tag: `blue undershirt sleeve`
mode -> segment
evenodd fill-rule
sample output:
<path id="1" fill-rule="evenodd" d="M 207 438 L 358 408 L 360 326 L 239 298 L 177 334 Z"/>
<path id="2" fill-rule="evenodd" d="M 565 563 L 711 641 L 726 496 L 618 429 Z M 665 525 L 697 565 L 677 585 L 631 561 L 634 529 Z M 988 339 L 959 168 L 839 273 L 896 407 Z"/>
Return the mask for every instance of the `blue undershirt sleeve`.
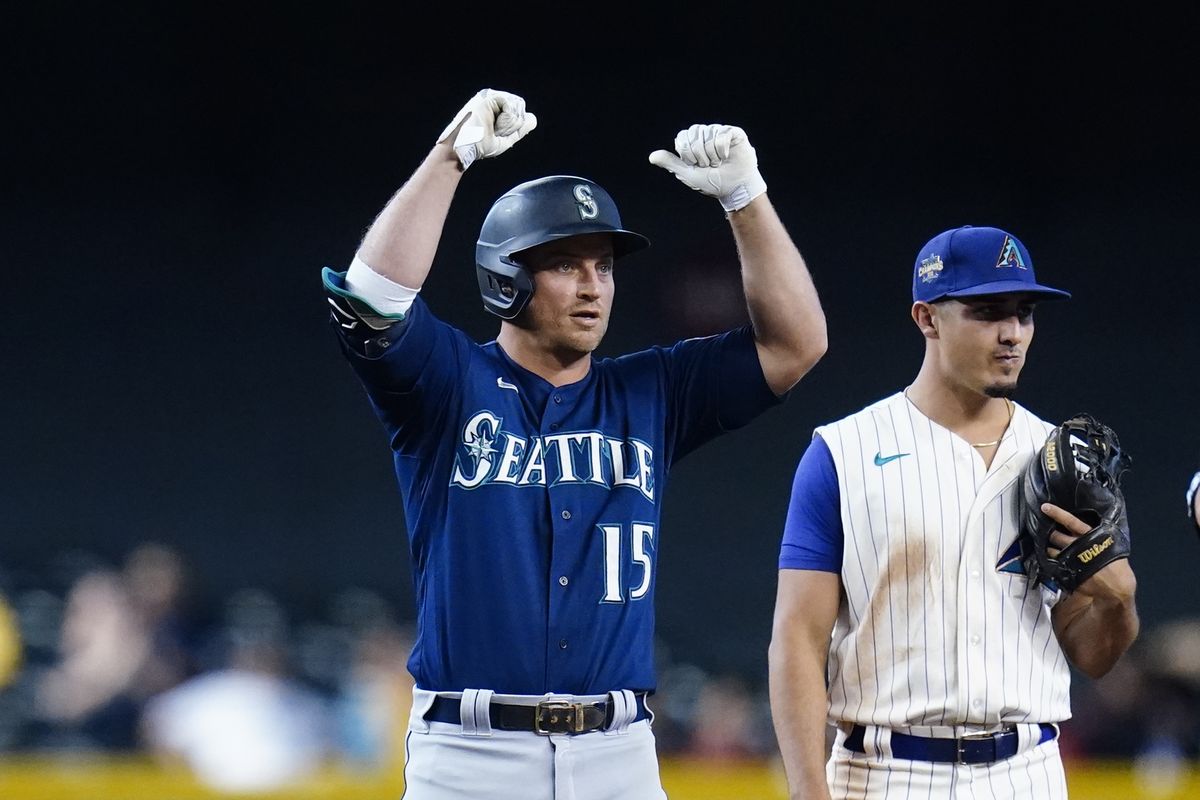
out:
<path id="1" fill-rule="evenodd" d="M 840 573 L 843 559 L 844 537 L 840 513 L 840 495 L 835 465 L 827 445 L 819 435 L 815 435 L 799 461 L 795 474 L 782 540 L 779 562 L 779 569 L 805 569 Z"/>

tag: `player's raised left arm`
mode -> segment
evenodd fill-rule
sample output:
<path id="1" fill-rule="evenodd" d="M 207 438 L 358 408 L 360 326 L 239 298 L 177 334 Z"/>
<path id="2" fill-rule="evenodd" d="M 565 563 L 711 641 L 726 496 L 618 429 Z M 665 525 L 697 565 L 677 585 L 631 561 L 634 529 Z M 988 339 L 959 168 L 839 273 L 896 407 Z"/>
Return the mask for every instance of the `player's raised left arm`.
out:
<path id="1" fill-rule="evenodd" d="M 1140 625 L 1135 604 L 1136 580 L 1128 559 L 1118 559 L 1103 567 L 1055 605 L 1052 614 L 1054 629 L 1065 654 L 1072 663 L 1091 678 L 1098 678 L 1107 673 L 1132 644 L 1138 633 Z M 1089 525 L 1063 509 L 1048 503 L 1042 506 L 1047 515 L 1056 521 L 1061 529 L 1051 534 L 1051 542 L 1059 548 L 1067 547 L 1075 537 L 1090 531 Z M 1051 557 L 1058 553 L 1052 549 Z"/>
<path id="2" fill-rule="evenodd" d="M 784 394 L 814 366 L 827 350 L 827 333 L 824 315 L 807 265 L 766 194 L 766 185 L 758 169 L 756 153 L 742 128 L 728 125 L 693 125 L 677 134 L 674 153 L 662 149 L 649 155 L 652 164 L 665 168 L 689 188 L 719 199 L 733 230 L 741 264 L 743 284 L 761 363 L 768 385 L 777 394 Z"/>

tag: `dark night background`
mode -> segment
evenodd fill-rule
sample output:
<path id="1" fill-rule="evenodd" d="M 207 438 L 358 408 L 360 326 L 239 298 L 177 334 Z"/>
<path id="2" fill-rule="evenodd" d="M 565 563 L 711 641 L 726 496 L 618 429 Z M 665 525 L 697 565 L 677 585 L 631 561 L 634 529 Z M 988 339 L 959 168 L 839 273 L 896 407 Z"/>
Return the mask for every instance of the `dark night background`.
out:
<path id="1" fill-rule="evenodd" d="M 46 572 L 65 552 L 86 551 L 117 561 L 139 540 L 163 540 L 184 552 L 209 599 L 249 585 L 275 591 L 303 614 L 342 586 L 367 586 L 411 610 L 411 587 L 401 506 L 383 433 L 335 343 L 320 285 L 320 267 L 345 268 L 371 219 L 416 166 L 446 122 L 479 87 L 522 93 L 541 125 L 504 157 L 472 166 L 460 188 L 425 296 L 441 315 L 483 341 L 499 328 L 480 308 L 473 276 L 474 237 L 491 200 L 514 183 L 551 172 L 588 175 L 614 193 L 626 223 L 654 245 L 620 265 L 615 313 L 601 356 L 708 332 L 745 317 L 739 300 L 720 293 L 737 277 L 733 242 L 717 202 L 693 193 L 645 159 L 691 122 L 733 122 L 748 131 L 774 203 L 807 259 L 829 319 L 830 352 L 780 409 L 695 453 L 675 469 L 666 496 L 657 594 L 660 636 L 679 657 L 763 681 L 775 588 L 775 562 L 794 466 L 814 428 L 905 386 L 917 372 L 923 345 L 908 316 L 913 255 L 933 233 L 961 224 L 996 225 L 1015 233 L 1030 249 L 1040 280 L 1074 291 L 1072 302 L 1044 306 L 1018 400 L 1049 421 L 1086 409 L 1116 428 L 1135 461 L 1126 479 L 1142 616 L 1147 625 L 1197 613 L 1194 573 L 1200 547 L 1183 514 L 1183 491 L 1200 462 L 1197 361 L 1197 143 L 1194 11 L 1171 18 L 1130 10 L 1086 17 L 945 5 L 918 15 L 844 7 L 838 14 L 797 5 L 787 20 L 754 6 L 626 12 L 598 6 L 592 18 L 554 6 L 525 20 L 459 7 L 378 14 L 365 7 L 180 6 L 143 9 L 53 4 L 6 15 L 2 261 L 7 280 L 0 505 L 0 572 Z"/>

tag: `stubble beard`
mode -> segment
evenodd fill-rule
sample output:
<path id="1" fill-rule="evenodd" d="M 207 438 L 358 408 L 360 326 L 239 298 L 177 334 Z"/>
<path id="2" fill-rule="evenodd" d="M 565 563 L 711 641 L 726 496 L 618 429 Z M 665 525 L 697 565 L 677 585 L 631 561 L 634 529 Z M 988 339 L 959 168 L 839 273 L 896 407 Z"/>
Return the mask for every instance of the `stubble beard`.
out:
<path id="1" fill-rule="evenodd" d="M 587 357 L 598 348 L 604 337 L 607 326 L 605 325 L 604 329 L 592 332 L 576 331 L 567 333 L 559 338 L 553 345 L 553 349 L 562 360 L 572 360 Z"/>
<path id="2" fill-rule="evenodd" d="M 983 391 L 985 395 L 991 398 L 1011 398 L 1016 392 L 1018 382 L 1014 381 L 1006 384 L 994 384 L 986 386 Z"/>
<path id="3" fill-rule="evenodd" d="M 608 321 L 606 318 L 601 320 L 600 324 L 594 329 L 589 331 L 576 331 L 575 335 L 568 337 L 572 340 L 571 343 L 583 354 L 589 354 L 598 349 L 607 332 Z"/>

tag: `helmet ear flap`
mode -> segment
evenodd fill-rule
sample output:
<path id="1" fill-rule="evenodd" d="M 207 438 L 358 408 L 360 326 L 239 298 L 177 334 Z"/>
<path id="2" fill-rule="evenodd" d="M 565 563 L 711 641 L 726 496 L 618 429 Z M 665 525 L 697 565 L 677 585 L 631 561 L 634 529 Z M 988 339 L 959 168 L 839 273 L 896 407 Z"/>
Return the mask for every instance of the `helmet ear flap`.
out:
<path id="1" fill-rule="evenodd" d="M 477 264 L 477 280 L 485 309 L 505 320 L 511 320 L 518 316 L 528 303 L 534 292 L 534 286 L 531 275 L 523 268 L 514 264 L 509 274 L 503 274 Z"/>

